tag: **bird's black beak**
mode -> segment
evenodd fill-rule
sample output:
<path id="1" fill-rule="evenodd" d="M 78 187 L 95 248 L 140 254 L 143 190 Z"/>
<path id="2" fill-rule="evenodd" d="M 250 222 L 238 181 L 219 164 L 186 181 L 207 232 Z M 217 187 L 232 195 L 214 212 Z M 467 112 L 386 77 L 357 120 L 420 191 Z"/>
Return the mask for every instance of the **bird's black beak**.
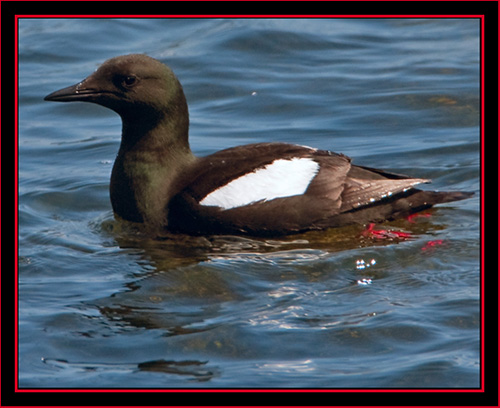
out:
<path id="1" fill-rule="evenodd" d="M 58 101 L 62 102 L 75 101 L 79 101 L 83 99 L 88 96 L 88 92 L 82 92 L 78 87 L 82 84 L 80 83 L 59 90 L 52 93 L 46 96 L 43 100 L 50 101 Z"/>
<path id="2" fill-rule="evenodd" d="M 100 87 L 93 83 L 92 75 L 84 80 L 74 85 L 61 89 L 50 94 L 43 99 L 47 101 L 68 102 L 77 101 L 98 102 L 98 100 L 106 91 L 99 89 Z"/>

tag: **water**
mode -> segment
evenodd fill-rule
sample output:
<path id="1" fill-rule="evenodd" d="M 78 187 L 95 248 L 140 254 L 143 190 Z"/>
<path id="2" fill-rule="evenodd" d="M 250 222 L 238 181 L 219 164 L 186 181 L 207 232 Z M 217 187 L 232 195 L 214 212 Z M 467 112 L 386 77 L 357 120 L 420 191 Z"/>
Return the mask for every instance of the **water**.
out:
<path id="1" fill-rule="evenodd" d="M 471 19 L 23 19 L 19 20 L 19 386 L 23 388 L 144 388 L 312 387 L 317 388 L 409 388 L 478 387 L 480 382 L 479 151 L 479 20 Z M 240 144 L 268 141 L 284 141 L 342 152 L 354 158 L 355 163 L 433 179 L 432 189 L 475 191 L 473 199 L 444 205 L 412 223 L 402 220 L 375 228 L 410 232 L 413 239 L 377 239 L 363 236 L 360 226 L 271 240 L 228 237 L 149 239 L 130 226 L 117 223 L 112 216 L 108 193 L 110 171 L 120 140 L 120 120 L 113 112 L 90 104 L 56 104 L 42 101 L 44 95 L 83 79 L 108 57 L 141 51 L 168 63 L 181 80 L 191 109 L 191 147 L 198 156 Z"/>

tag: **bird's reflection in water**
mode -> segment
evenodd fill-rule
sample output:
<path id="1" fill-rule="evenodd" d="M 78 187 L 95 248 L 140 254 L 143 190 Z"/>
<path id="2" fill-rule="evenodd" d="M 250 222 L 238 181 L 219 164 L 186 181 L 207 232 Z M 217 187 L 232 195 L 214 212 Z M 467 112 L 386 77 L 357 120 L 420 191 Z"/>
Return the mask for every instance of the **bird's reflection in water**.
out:
<path id="1" fill-rule="evenodd" d="M 205 361 L 188 360 L 182 361 L 164 360 L 162 359 L 137 363 L 114 363 L 70 362 L 65 360 L 46 358 L 41 359 L 46 365 L 60 369 L 69 370 L 75 372 L 90 372 L 95 373 L 118 372 L 135 372 L 139 371 L 146 372 L 152 372 L 185 376 L 189 377 L 190 381 L 201 382 L 206 382 L 219 375 L 217 367 L 211 366 Z"/>
<path id="2" fill-rule="evenodd" d="M 305 283 L 331 279 L 336 272 L 335 264 L 346 257 L 356 259 L 360 249 L 404 243 L 410 238 L 381 240 L 367 237 L 361 225 L 272 239 L 259 239 L 231 236 L 197 237 L 175 235 L 152 239 L 136 231 L 123 230 L 124 226 L 113 220 L 105 226 L 124 251 L 128 251 L 136 257 L 137 269 L 122 290 L 94 303 L 115 333 L 134 333 L 137 329 L 157 332 L 165 341 L 165 354 L 160 358 L 138 364 L 136 369 L 168 374 L 189 375 L 196 381 L 206 381 L 218 374 L 217 368 L 209 361 L 213 358 L 251 358 L 255 343 L 264 341 L 248 330 L 245 322 L 251 322 L 255 314 L 266 315 L 274 307 L 271 303 L 285 300 L 270 298 L 277 285 L 294 281 Z M 431 218 L 427 217 L 415 222 L 399 221 L 385 224 L 382 228 L 407 231 L 413 237 L 431 233 L 444 227 L 431 223 Z M 185 360 L 179 361 L 177 356 L 183 356 Z"/>

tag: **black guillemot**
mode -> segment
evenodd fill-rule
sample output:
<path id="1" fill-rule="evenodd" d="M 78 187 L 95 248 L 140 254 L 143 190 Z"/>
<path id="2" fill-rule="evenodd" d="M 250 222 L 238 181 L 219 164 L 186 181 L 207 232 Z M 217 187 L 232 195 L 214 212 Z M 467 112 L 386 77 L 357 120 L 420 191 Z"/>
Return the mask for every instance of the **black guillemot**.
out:
<path id="1" fill-rule="evenodd" d="M 426 179 L 413 178 L 376 169 L 352 165 L 351 159 L 344 155 L 303 146 L 284 143 L 261 143 L 229 148 L 206 157 L 194 157 L 188 142 L 189 119 L 187 102 L 181 85 L 171 69 L 161 62 L 146 55 L 133 54 L 108 59 L 91 75 L 77 84 L 49 94 L 44 100 L 65 102 L 82 101 L 95 103 L 111 109 L 120 115 L 122 122 L 122 135 L 120 147 L 112 170 L 110 188 L 111 203 L 115 214 L 125 220 L 142 223 L 152 231 L 180 232 L 194 235 L 241 234 L 264 236 L 281 235 L 348 225 L 379 222 L 408 216 L 436 204 L 465 199 L 474 194 L 467 192 L 440 192 L 417 190 L 413 185 L 430 182 Z"/>

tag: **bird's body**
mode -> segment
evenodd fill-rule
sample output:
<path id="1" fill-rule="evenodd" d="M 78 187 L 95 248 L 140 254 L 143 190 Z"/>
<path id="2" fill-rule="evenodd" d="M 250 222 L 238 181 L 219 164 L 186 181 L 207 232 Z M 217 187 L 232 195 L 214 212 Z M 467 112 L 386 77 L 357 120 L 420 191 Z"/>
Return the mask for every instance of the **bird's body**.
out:
<path id="1" fill-rule="evenodd" d="M 415 189 L 414 185 L 430 181 L 353 165 L 348 157 L 332 152 L 285 143 L 263 143 L 230 148 L 202 158 L 194 156 L 189 146 L 188 137 L 189 120 L 187 104 L 181 85 L 171 70 L 159 61 L 144 55 L 134 54 L 109 59 L 93 74 L 78 84 L 50 94 L 44 99 L 54 101 L 83 101 L 96 103 L 114 110 L 121 116 L 123 125 L 121 145 L 113 168 L 110 187 L 111 201 L 115 214 L 126 220 L 145 224 L 152 231 L 168 231 L 195 234 L 223 234 L 277 235 L 342 226 L 357 223 L 379 222 L 407 216 L 436 204 L 464 199 L 473 194 L 465 192 L 434 192 Z"/>

